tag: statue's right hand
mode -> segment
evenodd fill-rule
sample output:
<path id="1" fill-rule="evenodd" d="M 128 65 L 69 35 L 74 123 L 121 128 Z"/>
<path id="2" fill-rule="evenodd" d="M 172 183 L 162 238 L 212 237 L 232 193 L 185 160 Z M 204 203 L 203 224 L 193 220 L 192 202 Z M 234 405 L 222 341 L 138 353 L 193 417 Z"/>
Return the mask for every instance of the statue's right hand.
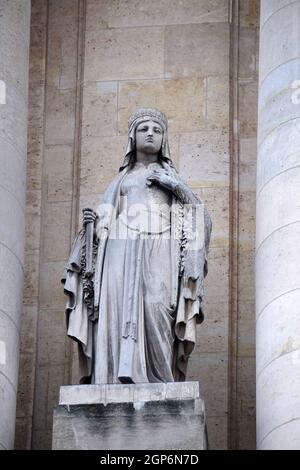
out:
<path id="1" fill-rule="evenodd" d="M 83 214 L 83 220 L 82 218 L 83 226 L 85 226 L 89 223 L 94 222 L 97 216 L 97 215 L 93 210 L 89 208 L 86 208 L 82 210 Z"/>

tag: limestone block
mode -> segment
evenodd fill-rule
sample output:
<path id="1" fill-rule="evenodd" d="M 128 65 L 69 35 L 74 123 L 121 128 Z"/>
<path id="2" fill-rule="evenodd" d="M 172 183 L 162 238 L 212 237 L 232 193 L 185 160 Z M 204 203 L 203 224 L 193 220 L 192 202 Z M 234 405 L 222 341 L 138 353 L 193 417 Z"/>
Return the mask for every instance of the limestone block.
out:
<path id="1" fill-rule="evenodd" d="M 205 120 L 204 107 L 204 84 L 202 78 L 178 78 L 180 79 L 160 80 L 146 80 L 121 82 L 119 90 L 119 121 L 118 128 L 120 134 L 127 135 L 128 127 L 128 118 L 139 106 L 148 107 L 155 107 L 161 110 L 168 116 L 169 130 L 174 133 L 179 132 L 191 132 L 203 129 Z"/>
<path id="2" fill-rule="evenodd" d="M 206 128 L 212 130 L 228 130 L 229 126 L 229 81 L 228 77 L 209 76 L 205 80 L 205 87 L 206 97 L 204 111 L 205 112 Z"/>
<path id="3" fill-rule="evenodd" d="M 299 411 L 300 409 L 300 397 L 299 393 L 300 379 L 300 349 L 282 355 L 270 363 L 257 377 L 257 392 L 261 398 L 257 404 L 257 412 L 260 425 L 258 429 L 257 443 L 259 448 L 264 445 L 262 441 L 270 433 L 281 426 L 290 422 L 300 421 Z M 270 444 L 272 449 L 273 445 L 271 440 Z M 290 380 L 286 380 L 288 376 Z M 284 449 L 284 447 L 279 448 Z"/>
<path id="4" fill-rule="evenodd" d="M 207 423 L 208 445 L 210 450 L 227 450 L 227 442 L 228 436 L 227 438 L 228 428 L 228 416 L 207 416 Z"/>
<path id="5" fill-rule="evenodd" d="M 290 225 L 286 226 L 276 231 L 266 239 L 264 241 L 257 250 L 256 267 L 256 283 L 260 287 L 257 291 L 257 315 L 259 315 L 264 308 L 275 299 L 289 291 L 300 288 L 300 266 L 298 242 L 300 234 L 300 223 Z"/>
<path id="6" fill-rule="evenodd" d="M 47 145 L 60 144 L 72 144 L 74 139 L 75 119 L 75 91 L 71 90 L 56 90 L 58 89 L 48 87 L 47 93 L 46 114 L 45 142 Z"/>
<path id="7" fill-rule="evenodd" d="M 41 113 L 37 112 L 35 118 L 30 120 L 28 124 L 28 138 L 27 161 L 27 175 L 26 188 L 31 189 L 41 189 L 42 160 L 43 150 L 43 142 L 44 144 L 42 129 L 43 131 L 43 119 Z M 35 122 L 40 119 L 39 123 Z"/>
<path id="8" fill-rule="evenodd" d="M 35 92 L 36 88 L 40 82 L 45 73 L 46 59 L 46 41 L 45 26 L 38 22 L 36 25 L 31 24 L 30 39 L 30 49 L 29 72 L 30 80 L 29 95 Z M 30 107 L 32 102 L 31 98 L 29 99 Z"/>
<path id="9" fill-rule="evenodd" d="M 150 4 L 140 0 L 132 4 L 131 0 L 88 0 L 87 5 L 87 30 L 97 30 L 104 28 L 110 28 L 148 26 L 170 25 L 198 23 L 223 22 L 227 21 L 228 17 L 228 4 L 226 0 L 184 0 L 180 2 L 175 2 L 172 0 L 153 0 Z"/>
<path id="10" fill-rule="evenodd" d="M 269 20 L 271 16 L 279 10 L 289 5 L 289 4 L 294 3 L 294 0 L 274 0 L 270 1 L 265 1 L 261 2 L 261 13 L 260 11 L 261 17 L 261 27 Z"/>
<path id="11" fill-rule="evenodd" d="M 27 153 L 27 160 L 26 183 L 26 188 L 33 191 L 36 190 L 40 191 L 41 189 L 41 167 L 42 169 L 41 160 L 41 155 L 39 151 L 35 152 L 31 151 Z M 29 132 L 31 132 L 30 129 Z"/>
<path id="12" fill-rule="evenodd" d="M 256 242 L 258 247 L 270 234 L 282 227 L 296 222 L 300 222 L 300 205 L 299 207 L 300 193 L 299 179 L 300 177 L 300 167 L 297 167 L 278 175 L 267 183 L 258 194 L 258 204 L 262 207 L 268 207 L 268 210 L 262 216 L 258 218 L 257 227 L 257 233 Z"/>
<path id="13" fill-rule="evenodd" d="M 35 378 L 35 368 L 36 362 L 35 353 L 25 354 L 21 352 L 20 354 L 19 373 L 18 391 L 17 408 L 17 416 L 21 418 L 25 418 L 27 417 L 32 419 L 33 407 L 34 392 Z"/>
<path id="14" fill-rule="evenodd" d="M 47 408 L 46 423 L 47 429 L 52 430 L 53 426 L 53 409 L 57 405 L 59 398 L 59 393 L 61 385 L 68 383 L 69 367 L 69 363 L 65 352 L 65 365 L 51 365 L 49 368 L 49 386 L 47 400 Z M 68 341 L 67 339 L 66 344 L 69 344 Z M 50 449 L 51 447 L 51 441 L 50 443 Z"/>
<path id="15" fill-rule="evenodd" d="M 65 361 L 66 337 L 66 321 L 64 309 L 58 310 L 45 310 L 40 311 L 40 319 L 38 327 L 38 336 L 40 344 L 38 359 L 38 364 L 41 366 L 52 365 L 50 366 L 60 365 Z"/>
<path id="16" fill-rule="evenodd" d="M 43 429 L 39 429 L 37 430 L 33 430 L 32 445 L 32 449 L 35 450 L 46 450 L 51 449 L 52 435 L 52 429 L 50 430 Z"/>
<path id="17" fill-rule="evenodd" d="M 64 309 L 66 300 L 60 280 L 63 274 L 64 269 L 65 265 L 65 259 L 64 261 L 44 262 L 41 263 L 40 272 L 40 293 L 39 297 L 40 301 L 40 308 Z"/>
<path id="18" fill-rule="evenodd" d="M 26 245 L 26 249 L 30 251 L 35 250 L 39 250 L 40 246 L 40 236 L 41 214 L 41 190 L 32 190 L 28 189 L 26 193 L 26 199 L 25 222 Z"/>
<path id="19" fill-rule="evenodd" d="M 299 165 L 300 137 L 300 119 L 298 119 L 284 124 L 270 133 L 259 146 L 259 153 L 257 165 L 257 190 L 260 191 L 263 185 L 278 174 L 287 170 L 288 169 Z"/>
<path id="20" fill-rule="evenodd" d="M 209 24 L 193 24 L 177 26 L 167 26 L 165 32 L 165 78 L 171 78 L 193 76 L 204 76 L 218 74 L 228 76 L 229 54 L 229 27 L 228 23 L 211 23 Z"/>
<path id="21" fill-rule="evenodd" d="M 35 351 L 36 345 L 36 333 L 37 327 L 38 309 L 37 304 L 25 304 L 22 309 L 21 332 L 21 344 L 20 349 L 24 355 L 33 355 Z"/>
<path id="22" fill-rule="evenodd" d="M 240 10 L 240 25 L 243 26 L 248 27 L 259 26 L 259 18 L 260 6 L 262 2 L 259 1 L 261 0 L 243 0 L 240 4 L 239 6 Z"/>
<path id="23" fill-rule="evenodd" d="M 1 400 L 0 409 L 1 415 L 0 438 L 0 447 L 8 450 L 13 448 L 14 440 L 15 413 L 16 394 L 10 383 L 4 375 L 0 372 L 0 386 Z"/>
<path id="24" fill-rule="evenodd" d="M 194 187 L 212 184 L 220 184 L 224 185 L 229 184 L 229 149 L 228 134 L 225 132 L 214 131 L 210 132 L 204 131 L 202 132 L 182 134 L 180 140 L 180 160 L 179 167 L 180 175 L 190 184 Z"/>
<path id="25" fill-rule="evenodd" d="M 0 363 L 0 374 L 4 375 L 10 383 L 16 392 L 17 386 L 18 362 L 18 357 L 16 354 L 16 349 L 18 349 L 19 343 L 19 326 L 9 317 L 5 313 L 0 310 L 0 342 L 1 346 Z"/>
<path id="26" fill-rule="evenodd" d="M 21 418 L 17 416 L 16 421 L 16 431 L 14 447 L 15 450 L 31 450 L 31 437 L 32 421 L 32 417 L 29 417 Z"/>
<path id="27" fill-rule="evenodd" d="M 45 25 L 47 20 L 47 0 L 31 0 L 31 25 Z"/>
<path id="28" fill-rule="evenodd" d="M 66 260 L 69 255 L 71 242 L 70 238 L 70 234 L 68 230 L 62 230 L 63 227 L 70 226 L 71 220 L 71 212 L 72 207 L 70 202 L 60 202 L 56 203 L 52 203 L 48 204 L 44 207 L 45 213 L 43 224 L 43 261 L 51 261 Z M 59 237 L 56 236 L 60 233 Z"/>
<path id="29" fill-rule="evenodd" d="M 34 405 L 33 422 L 33 439 L 37 429 L 37 434 L 42 431 L 46 429 L 47 407 L 47 402 L 48 392 L 51 385 L 49 382 L 49 368 L 44 366 L 39 366 L 37 363 L 35 369 L 36 374 L 35 383 L 35 397 L 33 405 Z"/>
<path id="30" fill-rule="evenodd" d="M 244 82 L 240 83 L 239 88 L 239 110 L 240 128 L 240 132 L 243 137 L 255 137 L 257 132 L 257 108 L 258 90 L 256 81 L 251 81 L 249 82 Z"/>
<path id="31" fill-rule="evenodd" d="M 104 192 L 109 183 L 118 172 L 119 168 L 122 164 L 127 143 L 127 137 L 119 136 L 113 137 L 94 137 L 84 138 L 82 142 L 81 163 L 81 172 L 80 176 L 81 180 L 81 195 L 98 194 Z"/>
<path id="32" fill-rule="evenodd" d="M 48 43 L 47 68 L 47 85 L 51 87 L 55 87 L 61 90 L 74 89 L 76 86 L 77 58 L 78 38 L 78 20 L 74 17 L 64 17 L 62 22 L 57 23 L 57 18 L 52 12 L 52 8 L 50 8 L 50 12 L 49 29 L 48 34 L 51 39 Z M 76 13 L 76 6 L 73 1 L 73 9 Z"/>
<path id="33" fill-rule="evenodd" d="M 285 7 L 278 10 L 270 16 L 261 31 L 261 48 L 260 55 L 265 59 L 261 62 L 260 71 L 260 82 L 262 82 L 269 73 L 281 64 L 299 57 L 300 55 L 300 29 L 294 27 L 295 18 L 298 18 L 300 14 L 300 3 L 298 2 L 285 1 Z"/>
<path id="34" fill-rule="evenodd" d="M 260 444 L 260 450 L 299 450 L 300 446 L 300 437 L 299 439 L 300 431 L 300 420 L 298 419 L 283 424 L 278 428 L 273 430 Z"/>
<path id="35" fill-rule="evenodd" d="M 20 205 L 24 208 L 25 190 L 25 181 L 26 175 L 25 171 L 26 167 L 26 162 L 24 158 L 22 158 L 18 152 L 12 144 L 4 140 L 0 139 L 1 150 L 0 157 L 0 166 L 1 170 L 0 175 L 0 184 L 2 188 L 4 188 L 15 197 Z"/>
<path id="36" fill-rule="evenodd" d="M 251 78 L 255 79 L 258 72 L 257 42 L 257 32 L 255 28 L 251 27 L 241 27 L 239 30 L 239 48 L 240 52 L 239 57 L 239 77 L 242 79 L 247 79 Z"/>
<path id="37" fill-rule="evenodd" d="M 242 301 L 248 300 L 252 300 L 255 296 L 254 274 L 255 264 L 255 257 L 254 242 L 250 245 L 243 246 L 243 244 L 240 244 L 239 253 L 239 264 L 238 268 L 239 272 L 239 296 Z"/>
<path id="38" fill-rule="evenodd" d="M 163 28 L 157 27 L 148 28 L 136 28 L 114 29 L 94 31 L 87 30 L 86 35 L 85 64 L 85 81 L 99 81 L 152 78 L 159 78 L 163 77 L 164 56 L 163 41 Z"/>
<path id="39" fill-rule="evenodd" d="M 256 448 L 256 418 L 255 414 L 256 410 L 255 401 L 255 355 L 251 357 L 246 357 L 238 358 L 237 365 L 238 389 L 238 397 L 237 401 L 238 413 L 238 421 L 237 421 L 239 437 L 239 449 L 244 450 L 252 450 Z"/>
<path id="40" fill-rule="evenodd" d="M 64 0 L 63 2 L 60 0 L 51 0 L 50 6 L 51 22 L 57 26 L 61 26 L 62 24 L 74 22 L 75 23 L 78 16 L 78 0 Z"/>
<path id="41" fill-rule="evenodd" d="M 39 251 L 27 251 L 25 255 L 24 276 L 24 281 L 23 302 L 26 304 L 31 304 L 37 302 L 39 293 L 39 266 L 40 256 Z"/>
<path id="42" fill-rule="evenodd" d="M 28 109 L 28 125 L 31 125 L 33 128 L 36 127 L 41 131 L 43 130 L 43 126 L 41 124 L 44 118 L 44 103 L 45 91 L 44 70 L 45 64 L 40 64 L 41 70 L 35 71 L 31 71 L 31 76 L 32 76 L 28 93 L 28 100 L 29 104 Z"/>
<path id="43" fill-rule="evenodd" d="M 228 280 L 229 262 L 228 243 L 224 246 L 216 247 L 212 246 L 209 253 L 209 269 L 208 274 L 206 278 L 205 285 L 205 297 L 208 302 L 217 298 L 221 298 L 225 299 L 228 295 Z"/>
<path id="44" fill-rule="evenodd" d="M 197 327 L 197 341 L 194 350 L 192 354 L 197 356 L 197 361 L 199 357 L 199 354 L 212 353 L 218 353 L 226 351 L 228 347 L 228 319 L 226 315 L 228 308 L 228 302 L 224 299 L 218 299 L 214 301 L 206 302 L 204 297 L 203 309 L 204 315 L 204 322 Z M 202 380 L 205 381 L 203 376 Z"/>
<path id="45" fill-rule="evenodd" d="M 239 187 L 240 191 L 249 190 L 256 190 L 256 172 L 257 150 L 257 142 L 256 137 L 251 137 L 249 138 L 241 138 L 240 141 L 239 164 Z"/>
<path id="46" fill-rule="evenodd" d="M 299 302 L 300 298 L 300 289 L 294 291 L 288 292 L 281 297 L 276 299 L 264 309 L 257 319 L 257 346 L 261 352 L 257 358 L 257 371 L 259 373 L 270 363 L 281 356 L 300 349 L 300 326 L 298 321 L 299 317 L 300 306 Z M 276 336 L 272 333 L 276 330 Z"/>
<path id="47" fill-rule="evenodd" d="M 227 403 L 228 399 L 227 392 L 227 383 L 228 365 L 227 352 L 223 352 L 221 353 L 210 353 L 192 354 L 189 360 L 188 369 L 187 380 L 201 380 L 201 388 L 205 404 L 207 416 L 216 416 L 225 415 L 227 411 Z"/>
<path id="48" fill-rule="evenodd" d="M 1 186 L 0 187 L 0 220 L 5 222 L 0 224 L 0 240 L 18 258 L 20 264 L 23 264 L 24 258 L 24 254 L 23 237 L 19 237 L 21 232 L 22 234 L 25 226 L 25 220 L 24 209 L 13 195 Z"/>
<path id="49" fill-rule="evenodd" d="M 254 299 L 249 299 L 247 295 L 244 301 L 243 293 L 241 289 L 239 289 L 238 310 L 238 330 L 239 334 L 238 341 L 238 349 L 240 357 L 249 357 L 255 354 L 255 303 Z M 251 273 L 252 275 L 252 268 Z"/>
<path id="50" fill-rule="evenodd" d="M 252 244 L 254 249 L 255 234 L 256 226 L 255 214 L 256 196 L 255 187 L 251 190 L 247 190 L 239 192 L 239 243 Z"/>
<path id="51" fill-rule="evenodd" d="M 228 246 L 229 228 L 229 187 L 216 187 L 212 186 L 210 187 L 205 187 L 201 190 L 196 190 L 196 192 L 207 208 L 212 219 L 213 225 L 210 244 L 210 248 L 217 247 Z"/>
<path id="52" fill-rule="evenodd" d="M 82 136 L 91 136 L 96 137 L 117 135 L 117 100 L 118 86 L 117 82 L 93 82 L 84 84 L 83 91 L 82 132 Z"/>
<path id="53" fill-rule="evenodd" d="M 189 389 L 186 397 L 185 389 L 190 387 L 187 383 L 154 384 L 145 384 L 77 386 L 71 387 L 78 391 L 80 387 L 89 387 L 88 393 L 90 400 L 94 389 L 96 404 L 61 404 L 54 410 L 53 443 L 53 449 L 157 449 L 179 449 L 200 450 L 206 447 L 204 433 L 205 419 L 204 402 L 199 396 L 199 390 L 191 398 Z M 127 402 L 123 396 L 123 390 L 126 397 L 131 396 Z M 166 393 L 169 388 L 171 396 Z M 114 400 L 109 399 L 111 393 Z M 99 404 L 99 396 L 103 397 Z M 128 427 L 130 421 L 130 430 Z"/>
<path id="54" fill-rule="evenodd" d="M 256 364 L 255 351 L 254 354 L 250 355 L 247 357 L 237 357 L 237 373 L 239 377 L 239 391 L 241 400 L 246 399 L 244 400 L 248 402 L 245 404 L 250 406 L 247 412 L 247 417 L 255 418 L 255 397 L 256 389 L 255 391 L 256 383 Z"/>
<path id="55" fill-rule="evenodd" d="M 73 153 L 73 145 L 55 145 L 53 146 L 46 146 L 45 150 L 44 161 L 45 178 L 47 182 L 47 201 L 50 203 L 67 202 L 72 200 L 73 188 L 73 167 L 74 163 L 73 160 L 74 156 Z"/>

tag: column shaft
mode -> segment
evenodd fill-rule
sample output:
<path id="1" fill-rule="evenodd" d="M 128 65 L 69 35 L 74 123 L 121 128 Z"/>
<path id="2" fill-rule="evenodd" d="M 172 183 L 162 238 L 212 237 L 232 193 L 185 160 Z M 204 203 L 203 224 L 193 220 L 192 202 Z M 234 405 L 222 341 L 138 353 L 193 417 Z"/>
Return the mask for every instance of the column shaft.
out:
<path id="1" fill-rule="evenodd" d="M 22 302 L 24 250 L 26 158 L 27 148 L 27 111 L 28 77 L 29 36 L 30 28 L 30 0 L 0 0 L 0 417 L 0 449 L 13 449 L 14 439 L 16 397 L 18 369 L 20 319 Z"/>
<path id="2" fill-rule="evenodd" d="M 256 281 L 257 389 L 257 445 L 259 449 L 300 449 L 300 182 L 300 1 L 290 0 L 261 0 L 261 6 L 258 133 L 256 273 Z"/>

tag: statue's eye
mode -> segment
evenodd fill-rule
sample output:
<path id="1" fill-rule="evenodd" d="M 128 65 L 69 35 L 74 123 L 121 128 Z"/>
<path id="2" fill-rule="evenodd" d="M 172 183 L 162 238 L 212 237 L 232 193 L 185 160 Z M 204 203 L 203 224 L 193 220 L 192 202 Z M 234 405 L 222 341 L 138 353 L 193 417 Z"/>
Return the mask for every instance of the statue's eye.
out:
<path id="1" fill-rule="evenodd" d="M 161 134 L 161 130 L 158 128 L 156 128 L 153 130 L 157 133 Z"/>

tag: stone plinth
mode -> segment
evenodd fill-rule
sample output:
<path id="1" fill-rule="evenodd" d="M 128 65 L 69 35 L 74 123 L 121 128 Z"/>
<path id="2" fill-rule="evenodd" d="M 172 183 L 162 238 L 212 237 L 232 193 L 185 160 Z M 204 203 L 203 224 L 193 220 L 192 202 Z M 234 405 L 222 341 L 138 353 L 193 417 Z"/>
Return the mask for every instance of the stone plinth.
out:
<path id="1" fill-rule="evenodd" d="M 99 450 L 132 450 L 136 449 L 167 450 L 202 450 L 206 448 L 205 418 L 204 402 L 200 396 L 198 382 L 180 382 L 182 383 L 136 384 L 120 385 L 122 384 L 62 386 L 60 390 L 60 401 L 54 412 L 53 435 L 53 449 L 60 450 L 64 449 Z"/>

